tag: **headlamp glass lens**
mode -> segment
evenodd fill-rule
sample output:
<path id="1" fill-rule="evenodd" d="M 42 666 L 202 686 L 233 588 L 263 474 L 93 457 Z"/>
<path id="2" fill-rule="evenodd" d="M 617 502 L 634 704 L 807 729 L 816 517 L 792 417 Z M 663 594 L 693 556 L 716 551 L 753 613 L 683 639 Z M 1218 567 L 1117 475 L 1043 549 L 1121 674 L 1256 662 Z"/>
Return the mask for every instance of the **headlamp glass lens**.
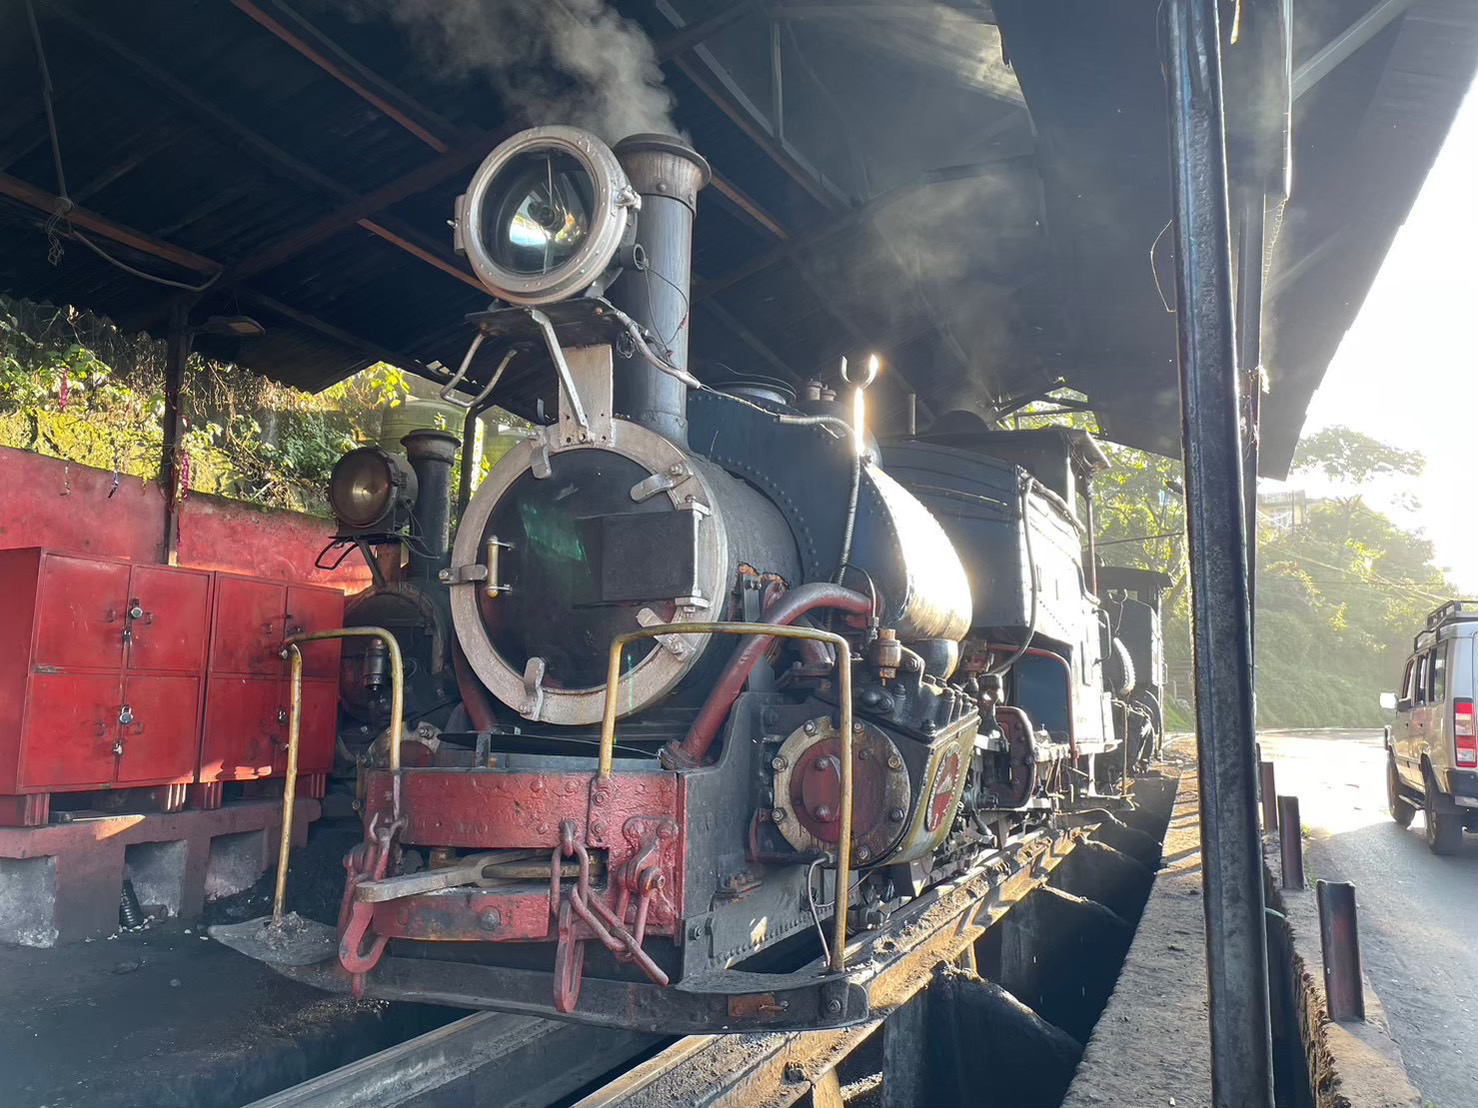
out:
<path id="1" fill-rule="evenodd" d="M 355 527 L 366 527 L 379 523 L 388 513 L 393 492 L 393 480 L 386 458 L 375 448 L 360 448 L 347 453 L 334 468 L 329 487 L 330 505 L 336 517 L 342 522 Z"/>
<path id="2" fill-rule="evenodd" d="M 546 275 L 570 260 L 588 238 L 595 204 L 592 177 L 574 156 L 553 150 L 538 150 L 519 155 L 492 181 L 486 191 L 485 212 L 489 253 L 498 266 L 518 275 Z"/>

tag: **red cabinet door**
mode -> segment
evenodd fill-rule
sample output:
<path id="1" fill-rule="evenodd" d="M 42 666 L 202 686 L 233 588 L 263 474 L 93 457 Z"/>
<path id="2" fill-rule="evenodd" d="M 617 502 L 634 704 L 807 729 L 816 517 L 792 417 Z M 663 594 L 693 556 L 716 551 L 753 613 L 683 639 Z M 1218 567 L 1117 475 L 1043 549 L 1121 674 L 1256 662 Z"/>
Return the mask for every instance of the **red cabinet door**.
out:
<path id="1" fill-rule="evenodd" d="M 279 584 L 223 575 L 216 577 L 215 615 L 210 667 L 212 671 L 242 674 L 279 674 L 284 672 L 280 652 L 284 635 L 285 589 Z"/>
<path id="2" fill-rule="evenodd" d="M 160 784 L 192 779 L 197 761 L 197 737 L 199 733 L 199 678 L 192 676 L 129 674 L 124 679 L 118 733 L 122 749 L 118 762 L 117 781 L 120 785 Z"/>
<path id="3" fill-rule="evenodd" d="M 308 680 L 303 683 L 298 771 L 300 775 L 330 772 L 333 768 L 337 734 L 338 712 L 338 685 L 336 681 Z M 274 764 L 274 772 L 281 775 L 286 773 L 287 759 L 285 745 L 279 752 Z"/>
<path id="4" fill-rule="evenodd" d="M 286 740 L 286 682 L 279 678 L 248 677 L 213 674 L 208 678 L 199 775 L 200 782 L 246 780 L 270 775 Z"/>
<path id="5" fill-rule="evenodd" d="M 19 780 L 22 787 L 31 790 L 68 787 L 105 787 L 113 782 L 115 771 L 114 741 L 117 737 L 120 705 L 120 676 L 116 674 L 67 674 L 33 673 L 29 681 Z"/>
<path id="6" fill-rule="evenodd" d="M 209 627 L 209 578 L 207 574 L 163 567 L 138 565 L 133 568 L 128 602 L 140 615 L 132 620 L 128 664 L 131 669 L 198 672 L 203 666 Z"/>
<path id="7" fill-rule="evenodd" d="M 286 601 L 289 633 L 312 632 L 341 628 L 343 624 L 344 595 L 336 590 L 288 586 Z M 338 679 L 341 639 L 301 644 L 305 676 Z"/>
<path id="8" fill-rule="evenodd" d="M 36 649 L 32 660 L 36 666 L 117 669 L 122 665 L 124 642 L 123 636 L 130 570 L 127 564 L 53 554 L 47 554 L 42 561 L 38 609 Z"/>

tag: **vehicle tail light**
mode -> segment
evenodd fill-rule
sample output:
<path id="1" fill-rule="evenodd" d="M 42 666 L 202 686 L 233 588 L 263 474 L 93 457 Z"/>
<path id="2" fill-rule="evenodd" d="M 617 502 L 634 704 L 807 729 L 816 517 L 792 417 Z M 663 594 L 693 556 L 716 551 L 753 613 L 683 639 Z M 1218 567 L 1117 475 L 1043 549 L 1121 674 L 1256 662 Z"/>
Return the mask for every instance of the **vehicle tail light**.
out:
<path id="1" fill-rule="evenodd" d="M 1459 699 L 1454 701 L 1454 729 L 1456 764 L 1460 766 L 1478 766 L 1478 729 L 1475 725 L 1474 702 L 1470 699 Z"/>

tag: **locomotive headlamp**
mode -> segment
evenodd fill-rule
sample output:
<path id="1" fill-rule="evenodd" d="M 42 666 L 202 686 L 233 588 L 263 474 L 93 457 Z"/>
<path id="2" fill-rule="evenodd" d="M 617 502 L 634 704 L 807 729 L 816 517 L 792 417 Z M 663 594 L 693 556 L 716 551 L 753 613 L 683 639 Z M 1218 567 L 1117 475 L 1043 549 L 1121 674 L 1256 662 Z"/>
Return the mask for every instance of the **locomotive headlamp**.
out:
<path id="1" fill-rule="evenodd" d="M 479 167 L 466 193 L 456 201 L 455 248 L 465 253 L 481 283 L 499 299 L 525 306 L 543 305 L 579 294 L 605 277 L 623 245 L 629 245 L 634 237 L 634 214 L 641 202 L 611 150 L 593 134 L 571 126 L 546 126 L 523 131 L 498 146 Z"/>
<path id="2" fill-rule="evenodd" d="M 408 520 L 417 495 L 416 475 L 404 459 L 377 447 L 361 447 L 347 453 L 335 465 L 328 486 L 328 501 L 342 532 L 369 534 L 397 532 Z"/>

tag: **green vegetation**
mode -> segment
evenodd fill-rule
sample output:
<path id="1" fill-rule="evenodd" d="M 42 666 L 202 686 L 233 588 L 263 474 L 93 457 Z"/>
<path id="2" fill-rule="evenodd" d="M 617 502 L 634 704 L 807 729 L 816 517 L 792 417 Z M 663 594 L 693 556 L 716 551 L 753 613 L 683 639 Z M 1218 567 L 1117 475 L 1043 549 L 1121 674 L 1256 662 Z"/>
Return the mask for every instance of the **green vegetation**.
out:
<path id="1" fill-rule="evenodd" d="M 0 443 L 146 480 L 156 478 L 161 451 L 164 402 L 164 345 L 146 337 L 121 333 L 112 323 L 84 312 L 0 297 Z M 356 443 L 377 437 L 382 411 L 410 395 L 410 385 L 400 370 L 378 364 L 316 395 L 277 385 L 242 369 L 191 356 L 181 400 L 189 488 L 271 507 L 325 514 L 323 491 L 337 457 Z"/>
<path id="2" fill-rule="evenodd" d="M 1376 726 L 1386 721 L 1377 703 L 1379 692 L 1394 688 L 1413 636 L 1428 612 L 1456 592 L 1434 563 L 1432 544 L 1367 504 L 1360 491 L 1373 477 L 1418 477 L 1425 464 L 1420 454 L 1402 451 L 1346 428 L 1335 426 L 1304 439 L 1295 457 L 1294 474 L 1318 473 L 1336 484 L 1337 496 L 1310 502 L 1301 519 L 1290 527 L 1275 528 L 1261 520 L 1257 608 L 1257 684 L 1260 721 L 1272 726 Z"/>

